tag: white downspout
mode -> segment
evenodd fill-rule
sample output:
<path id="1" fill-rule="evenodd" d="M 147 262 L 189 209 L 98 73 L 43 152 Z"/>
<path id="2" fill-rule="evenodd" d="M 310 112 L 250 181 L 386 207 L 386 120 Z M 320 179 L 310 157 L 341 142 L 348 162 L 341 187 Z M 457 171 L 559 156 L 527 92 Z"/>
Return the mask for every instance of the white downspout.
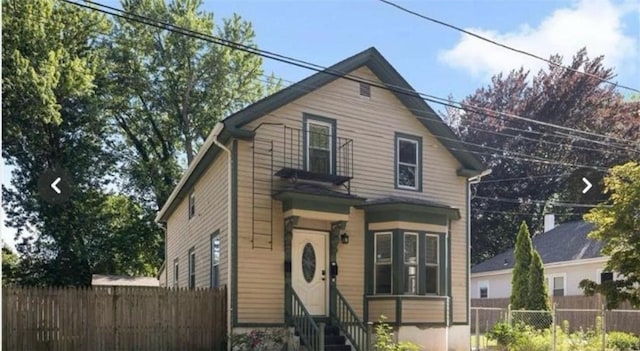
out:
<path id="1" fill-rule="evenodd" d="M 231 151 L 217 139 L 225 126 L 222 122 L 218 122 L 212 131 L 214 144 L 221 148 L 227 155 L 228 165 L 228 177 L 227 181 L 228 195 L 227 205 L 228 203 L 227 216 L 227 330 L 228 334 L 227 343 L 227 350 L 231 351 L 232 320 L 232 306 L 231 295 L 232 297 L 231 274 L 232 269 L 231 260 L 232 249 L 231 251 L 232 210 L 234 210 L 231 205 L 232 203 L 232 167 L 233 165 Z"/>

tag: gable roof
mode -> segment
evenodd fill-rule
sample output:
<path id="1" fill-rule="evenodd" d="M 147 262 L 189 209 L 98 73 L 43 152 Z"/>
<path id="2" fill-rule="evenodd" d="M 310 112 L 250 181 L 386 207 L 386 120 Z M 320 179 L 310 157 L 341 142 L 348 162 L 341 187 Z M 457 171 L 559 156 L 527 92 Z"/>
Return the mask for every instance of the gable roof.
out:
<path id="1" fill-rule="evenodd" d="M 583 221 L 574 221 L 561 224 L 553 229 L 541 234 L 535 236 L 532 240 L 534 246 L 540 255 L 544 264 L 593 258 L 602 257 L 600 252 L 603 246 L 602 242 L 588 238 L 588 234 L 594 229 L 593 225 Z M 471 273 L 477 273 L 509 269 L 514 268 L 514 249 L 511 248 L 471 268 Z"/>
<path id="2" fill-rule="evenodd" d="M 319 88 L 340 78 L 340 75 L 347 74 L 366 65 L 380 80 L 409 110 L 437 138 L 462 165 L 461 175 L 470 176 L 477 175 L 486 169 L 477 156 L 469 151 L 457 136 L 415 90 L 375 48 L 371 47 L 303 80 L 293 84 L 267 97 L 228 117 L 223 121 L 226 127 L 237 129 Z"/>
<path id="3" fill-rule="evenodd" d="M 366 66 L 372 71 L 431 133 L 436 136 L 452 155 L 462 164 L 462 168 L 458 170 L 458 175 L 468 177 L 479 175 L 487 169 L 475 154 L 471 153 L 467 148 L 437 114 L 381 54 L 376 48 L 372 47 L 308 77 L 256 102 L 222 120 L 224 127 L 219 139 L 224 144 L 233 137 L 241 139 L 249 139 L 255 134 L 251 131 L 241 129 L 241 127 L 323 86 L 340 78 L 340 74 L 347 74 L 361 67 Z M 213 144 L 211 133 L 187 170 L 156 217 L 156 222 L 166 222 L 168 217 L 190 190 L 198 179 L 215 159 L 221 150 Z"/>

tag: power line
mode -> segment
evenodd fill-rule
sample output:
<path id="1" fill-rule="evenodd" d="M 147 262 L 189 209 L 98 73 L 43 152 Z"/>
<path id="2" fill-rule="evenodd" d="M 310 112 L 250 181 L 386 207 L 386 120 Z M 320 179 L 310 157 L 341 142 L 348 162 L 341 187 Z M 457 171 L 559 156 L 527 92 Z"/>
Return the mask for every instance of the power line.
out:
<path id="1" fill-rule="evenodd" d="M 300 67 L 332 75 L 341 78 L 361 83 L 365 83 L 379 88 L 414 97 L 420 97 L 427 101 L 473 113 L 478 111 L 469 111 L 469 108 L 495 113 L 499 115 L 513 118 L 567 131 L 571 131 L 597 137 L 609 139 L 619 140 L 626 143 L 630 143 L 630 141 L 623 139 L 580 130 L 573 128 L 557 125 L 520 116 L 514 114 L 504 113 L 489 109 L 461 103 L 422 93 L 401 87 L 394 86 L 390 84 L 380 84 L 376 82 L 365 78 L 354 76 L 344 72 L 339 72 L 322 66 L 264 50 L 261 50 L 245 45 L 210 35 L 187 29 L 143 16 L 135 14 L 109 6 L 89 1 L 87 3 L 97 6 L 106 8 L 118 12 L 116 13 L 68 0 L 60 0 L 66 3 L 114 16 L 120 18 L 145 24 L 164 30 L 170 31 L 194 38 L 233 48 L 263 57 L 268 58 Z M 452 104 L 456 102 L 459 106 Z"/>
<path id="2" fill-rule="evenodd" d="M 538 143 L 542 143 L 551 145 L 564 146 L 577 149 L 621 156 L 628 156 L 622 155 L 614 151 L 603 149 L 597 149 L 579 146 L 571 144 L 563 143 L 531 138 L 517 134 L 507 134 L 469 126 L 464 126 L 466 128 L 490 134 L 504 136 L 516 139 L 520 139 Z M 290 83 L 290 88 L 294 88 L 306 92 L 314 92 L 319 95 L 329 96 L 341 99 L 353 101 L 360 101 L 344 95 L 331 93 L 331 92 L 314 90 L 313 87 L 307 86 L 299 82 L 295 82 L 278 77 L 282 81 Z M 391 107 L 386 104 L 382 104 L 374 101 L 369 101 L 368 103 L 389 111 L 397 112 L 397 110 Z M 640 150 L 636 150 L 617 146 L 610 143 L 601 143 L 611 148 L 640 153 Z M 547 136 L 548 134 L 536 131 L 520 129 L 512 127 L 505 127 L 509 129 L 526 133 L 536 133 L 542 136 Z M 432 119 L 415 115 L 416 118 L 427 121 L 431 123 L 440 123 L 448 126 L 445 122 L 440 119 Z M 405 107 L 410 111 L 430 114 L 434 116 L 438 116 L 434 113 L 423 109 L 418 109 L 410 107 Z M 482 145 L 462 141 L 464 143 L 481 147 L 492 148 Z M 556 136 L 560 138 L 572 139 L 571 135 L 564 134 L 564 136 Z M 272 77 L 262 73 L 262 76 L 269 79 Z M 268 80 L 260 80 L 265 83 L 268 83 Z M 582 140 L 589 141 L 587 138 Z"/>
<path id="3" fill-rule="evenodd" d="M 572 174 L 570 173 L 561 173 L 563 174 L 543 175 L 536 176 L 514 177 L 510 178 L 492 179 L 482 180 L 478 183 L 492 183 L 503 182 L 521 180 L 529 180 L 543 178 L 553 178 L 564 177 Z"/>
<path id="4" fill-rule="evenodd" d="M 388 0 L 379 0 L 379 1 L 405 12 L 431 22 L 439 24 L 463 33 L 476 38 L 492 44 L 517 53 L 525 55 L 563 69 L 588 76 L 588 77 L 597 79 L 602 82 L 618 87 L 639 93 L 640 93 L 640 90 L 611 81 L 591 73 L 580 71 L 571 67 L 565 66 L 556 62 L 528 52 L 523 50 L 512 47 L 487 38 L 443 21 L 432 18 L 407 8 Z"/>
<path id="5" fill-rule="evenodd" d="M 548 205 L 556 207 L 574 207 L 593 208 L 601 206 L 606 206 L 608 205 L 590 204 L 572 203 L 549 201 L 540 200 L 522 199 L 516 199 L 495 197 L 475 196 L 474 195 L 474 199 L 481 199 L 485 200 L 502 202 L 518 204 L 541 204 Z"/>
<path id="6" fill-rule="evenodd" d="M 533 213 L 522 212 L 504 211 L 493 210 L 475 209 L 472 208 L 471 211 L 474 212 L 492 213 L 503 214 L 515 215 L 530 216 L 543 216 L 543 214 Z M 567 217 L 582 216 L 582 214 L 578 213 L 574 213 L 570 214 L 562 214 L 557 216 L 560 216 Z"/>

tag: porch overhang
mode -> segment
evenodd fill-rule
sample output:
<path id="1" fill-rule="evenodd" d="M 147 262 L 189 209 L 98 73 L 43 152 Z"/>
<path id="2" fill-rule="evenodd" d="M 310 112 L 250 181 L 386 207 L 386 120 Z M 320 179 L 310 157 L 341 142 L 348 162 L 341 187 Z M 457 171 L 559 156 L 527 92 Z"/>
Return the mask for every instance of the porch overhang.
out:
<path id="1" fill-rule="evenodd" d="M 282 202 L 283 206 L 283 213 L 290 215 L 316 219 L 339 220 L 347 220 L 351 207 L 363 204 L 366 199 L 360 197 L 331 190 L 320 186 L 306 185 L 296 185 L 296 186 L 285 189 L 273 195 L 273 198 Z M 329 218 L 325 218 L 327 213 L 334 214 Z"/>
<path id="2" fill-rule="evenodd" d="M 365 210 L 366 218 L 367 222 L 371 223 L 386 222 L 405 222 L 420 223 L 442 225 L 447 225 L 449 220 L 456 220 L 461 218 L 459 209 L 449 206 L 431 201 L 397 197 L 389 197 L 391 198 L 378 199 L 367 202 L 355 207 Z"/>

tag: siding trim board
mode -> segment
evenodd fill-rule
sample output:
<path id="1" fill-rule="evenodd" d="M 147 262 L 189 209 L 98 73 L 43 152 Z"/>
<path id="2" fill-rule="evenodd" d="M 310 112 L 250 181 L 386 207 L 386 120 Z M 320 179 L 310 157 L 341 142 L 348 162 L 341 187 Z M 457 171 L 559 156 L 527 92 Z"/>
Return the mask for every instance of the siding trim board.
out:
<path id="1" fill-rule="evenodd" d="M 234 138 L 232 148 L 232 202 L 231 204 L 232 218 L 231 228 L 227 228 L 231 231 L 232 261 L 232 266 L 230 270 L 232 285 L 231 293 L 232 299 L 231 307 L 232 313 L 232 328 L 238 326 L 238 310 L 237 305 L 238 297 L 237 291 L 238 281 L 237 277 L 238 267 L 238 228 L 238 164 L 238 140 Z"/>

